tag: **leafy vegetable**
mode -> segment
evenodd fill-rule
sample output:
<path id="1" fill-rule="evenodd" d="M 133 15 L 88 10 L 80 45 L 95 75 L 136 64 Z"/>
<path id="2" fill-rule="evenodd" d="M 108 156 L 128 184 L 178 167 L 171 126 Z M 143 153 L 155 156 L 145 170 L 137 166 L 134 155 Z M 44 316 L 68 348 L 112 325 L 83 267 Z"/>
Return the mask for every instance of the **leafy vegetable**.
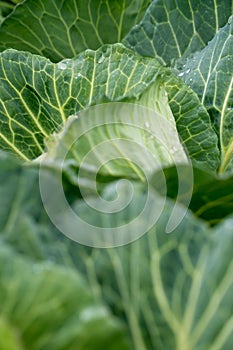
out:
<path id="1" fill-rule="evenodd" d="M 45 58 L 27 53 L 19 53 L 13 50 L 7 50 L 1 56 L 1 94 L 2 98 L 1 107 L 1 118 L 2 130 L 1 135 L 2 147 L 13 150 L 24 159 L 34 159 L 43 152 L 43 138 L 48 136 L 53 131 L 71 115 L 88 106 L 105 101 L 119 100 L 127 97 L 138 96 L 153 80 L 157 64 L 152 60 L 130 55 L 130 51 L 119 45 L 106 46 L 95 52 L 88 49 L 76 59 L 63 61 L 55 65 Z M 114 89 L 116 80 L 118 80 L 118 89 Z"/>
<path id="2" fill-rule="evenodd" d="M 233 64 L 233 41 L 232 37 L 233 29 L 232 18 L 230 18 L 228 23 L 221 29 L 218 32 L 214 38 L 201 52 L 197 53 L 185 63 L 182 70 L 179 74 L 183 79 L 198 95 L 202 102 L 208 110 L 214 125 L 219 135 L 219 139 L 221 154 L 221 159 L 220 172 L 232 172 L 232 164 L 233 142 L 232 134 L 233 128 L 233 80 L 232 76 Z"/>
<path id="3" fill-rule="evenodd" d="M 105 300 L 117 316 L 127 321 L 129 331 L 133 340 L 135 349 L 162 349 L 170 347 L 180 349 L 186 344 L 187 349 L 203 349 L 207 347 L 215 349 L 228 349 L 232 344 L 231 334 L 233 329 L 231 319 L 233 281 L 232 280 L 232 231 L 232 219 L 228 219 L 214 229 L 209 229 L 206 224 L 196 219 L 188 213 L 180 226 L 170 235 L 165 234 L 166 225 L 172 209 L 172 202 L 167 202 L 162 215 L 157 223 L 146 236 L 127 246 L 103 250 L 84 247 L 59 236 L 52 228 L 45 233 L 42 228 L 48 226 L 45 221 L 36 219 L 35 205 L 27 209 L 28 217 L 32 223 L 28 230 L 28 240 L 39 242 L 39 246 L 44 252 L 43 258 L 47 258 L 63 265 L 75 267 L 84 277 L 98 300 Z M 20 285 L 21 276 L 25 276 L 22 283 L 27 290 L 28 296 L 33 295 L 35 299 L 37 294 L 30 294 L 30 285 L 36 283 L 37 278 L 43 283 L 42 276 L 48 276 L 47 289 L 51 284 L 50 291 L 63 290 L 70 295 L 76 295 L 77 287 L 72 287 L 77 278 L 74 274 L 63 269 L 59 269 L 50 264 L 43 268 L 44 264 L 38 265 L 37 274 L 32 278 L 33 267 L 21 258 L 17 258 L 3 247 L 0 253 L 2 269 L 8 267 L 6 271 L 9 281 L 19 281 L 15 286 Z M 132 207 L 123 214 L 118 214 L 113 218 L 108 217 L 108 223 L 105 217 L 87 209 L 84 203 L 78 202 L 73 205 L 73 209 L 81 214 L 84 219 L 91 220 L 92 224 L 103 225 L 119 226 L 125 219 L 130 220 L 143 200 L 143 191 L 139 187 Z M 13 227 L 18 227 L 18 233 L 14 229 L 9 236 L 9 231 L 2 232 L 2 238 L 11 242 L 17 250 L 28 254 L 32 260 L 41 259 L 36 253 L 36 245 L 22 246 L 22 241 L 18 239 L 12 240 L 20 233 L 26 244 L 26 238 L 24 232 L 19 230 L 25 211 L 21 204 L 18 210 L 18 215 Z M 14 260 L 17 268 L 9 270 L 8 259 Z M 57 287 L 64 274 L 70 282 Z M 31 300 L 36 300 L 25 296 L 25 306 Z M 108 198 L 112 198 L 111 184 L 108 191 Z M 52 288 L 51 275 L 56 283 Z M 28 275 L 30 283 L 23 283 Z M 24 272 L 20 274 L 18 269 L 22 267 Z M 69 297 L 70 305 L 74 303 L 73 299 Z M 11 183 L 11 180 L 6 180 L 6 185 Z M 83 281 L 82 289 L 84 294 L 85 288 Z M 57 237 L 56 245 L 53 237 Z M 24 169 L 30 173 L 31 169 Z M 28 189 L 24 185 L 24 192 Z M 63 331 L 67 330 L 64 325 Z M 25 199 L 22 203 L 26 204 Z M 75 306 L 77 302 L 75 297 Z"/>
<path id="4" fill-rule="evenodd" d="M 82 278 L 70 270 L 47 263 L 31 264 L 19 257 L 12 251 L 3 246 L 0 251 L 0 286 L 1 300 L 5 300 L 0 307 L 0 335 L 6 335 L 6 340 L 14 350 L 23 348 L 38 349 L 102 349 L 105 345 L 110 349 L 129 349 L 122 325 L 110 315 L 105 307 L 95 302 L 89 293 Z"/>
<path id="5" fill-rule="evenodd" d="M 218 165 L 218 153 L 216 136 L 211 127 L 209 117 L 205 109 L 200 103 L 195 94 L 173 75 L 162 68 L 157 61 L 135 55 L 129 50 L 119 44 L 111 46 L 105 46 L 96 51 L 87 50 L 75 59 L 62 61 L 55 65 L 46 59 L 26 53 L 19 53 L 13 50 L 7 50 L 0 56 L 0 75 L 2 83 L 1 90 L 2 99 L 0 110 L 2 128 L 0 136 L 1 147 L 16 153 L 25 160 L 36 158 L 43 152 L 43 140 L 49 136 L 60 124 L 65 122 L 67 117 L 91 105 L 109 101 L 118 101 L 127 99 L 143 105 L 160 112 L 165 111 L 169 114 L 170 106 L 177 123 L 177 128 L 189 153 L 196 161 L 205 163 L 207 168 L 215 169 Z M 154 102 L 154 96 L 160 88 L 169 98 L 159 96 L 161 102 Z M 201 121 L 192 121 L 196 114 L 200 115 Z M 151 85 L 151 90 L 145 89 Z"/>
<path id="6" fill-rule="evenodd" d="M 233 286 L 232 275 L 232 220 L 228 221 L 214 231 L 208 231 L 207 227 L 187 216 L 182 225 L 169 236 L 164 233 L 166 224 L 170 211 L 169 205 L 162 216 L 160 221 L 154 229 L 140 240 L 128 246 L 105 252 L 95 250 L 82 258 L 86 266 L 86 273 L 90 275 L 95 267 L 98 280 L 104 284 L 108 281 L 107 286 L 102 289 L 103 293 L 113 307 L 118 307 L 118 312 L 126 315 L 134 340 L 134 349 L 160 349 L 169 348 L 204 349 L 208 348 L 219 349 L 229 349 L 232 344 L 232 290 Z"/>
<path id="7" fill-rule="evenodd" d="M 62 161 L 68 158 L 72 165 L 76 164 L 77 168 L 84 169 L 84 174 L 79 175 L 83 177 L 87 177 L 90 171 L 106 175 L 122 177 L 142 180 L 156 169 L 162 165 L 177 163 L 186 163 L 187 159 L 181 144 L 177 133 L 173 116 L 169 108 L 166 112 L 167 120 L 160 114 L 153 112 L 136 104 L 120 103 L 98 105 L 81 113 L 76 117 L 71 117 L 59 134 L 53 135 L 47 144 L 48 153 L 46 161 Z"/>
<path id="8" fill-rule="evenodd" d="M 26 0 L 22 5 L 17 7 L 10 17 L 5 20 L 2 25 L 0 31 L 0 51 L 9 48 L 29 51 L 50 58 L 54 63 L 64 58 L 73 57 L 86 49 L 96 49 L 102 45 L 111 43 L 120 42 L 134 24 L 138 23 L 151 0 L 139 0 L 135 1 L 127 0 L 115 0 L 107 1 L 89 0 L 85 2 L 81 0 L 68 0 L 64 1 L 56 0 L 50 1 L 40 0 L 36 2 L 32 0 Z"/>
<path id="9" fill-rule="evenodd" d="M 223 1 L 219 0 L 211 0 L 207 1 L 195 0 L 188 1 L 180 0 L 175 1 L 163 0 L 153 0 L 141 22 L 133 28 L 124 40 L 124 43 L 131 48 L 133 48 L 139 53 L 144 56 L 159 57 L 164 64 L 169 64 L 173 63 L 180 57 L 188 57 L 194 52 L 198 51 L 204 48 L 222 26 L 224 26 L 228 19 L 232 14 L 232 0 Z"/>
<path id="10" fill-rule="evenodd" d="M 121 349 L 150 350 L 228 350 L 233 348 L 232 296 L 233 290 L 233 215 L 232 174 L 233 156 L 233 92 L 232 28 L 233 0 L 185 0 L 104 0 L 0 1 L 0 301 L 0 350 Z"/>
<path id="11" fill-rule="evenodd" d="M 151 176 L 150 181 L 152 185 L 159 193 L 164 194 L 164 180 L 163 175 L 166 178 L 167 196 L 176 200 L 184 205 L 187 205 L 190 194 L 190 174 L 193 174 L 193 178 L 192 197 L 189 204 L 189 208 L 195 213 L 195 215 L 204 219 L 211 225 L 215 225 L 221 221 L 225 217 L 229 215 L 233 212 L 233 195 L 232 190 L 233 180 L 233 176 L 225 177 L 221 177 L 217 176 L 212 173 L 204 171 L 196 167 L 192 168 L 188 165 L 183 164 L 178 166 L 179 171 L 177 174 L 177 167 L 170 167 L 156 172 Z M 179 188 L 183 187 L 183 192 L 179 195 Z"/>

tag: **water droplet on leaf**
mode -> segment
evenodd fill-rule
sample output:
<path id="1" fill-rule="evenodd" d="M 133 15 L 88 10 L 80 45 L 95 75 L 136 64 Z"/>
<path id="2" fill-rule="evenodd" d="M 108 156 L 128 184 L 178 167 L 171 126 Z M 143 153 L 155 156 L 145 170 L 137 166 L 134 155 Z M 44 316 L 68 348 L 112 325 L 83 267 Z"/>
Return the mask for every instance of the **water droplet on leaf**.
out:
<path id="1" fill-rule="evenodd" d="M 81 73 L 79 73 L 75 75 L 74 78 L 75 79 L 77 79 L 81 77 L 82 76 Z"/>
<path id="2" fill-rule="evenodd" d="M 62 61 L 58 63 L 57 66 L 58 69 L 65 70 L 67 67 L 67 62 L 66 61 Z"/>
<path id="3" fill-rule="evenodd" d="M 182 72 L 177 75 L 180 77 L 181 77 L 186 73 Z"/>
<path id="4" fill-rule="evenodd" d="M 103 55 L 98 59 L 98 63 L 103 63 L 105 59 L 104 55 Z"/>

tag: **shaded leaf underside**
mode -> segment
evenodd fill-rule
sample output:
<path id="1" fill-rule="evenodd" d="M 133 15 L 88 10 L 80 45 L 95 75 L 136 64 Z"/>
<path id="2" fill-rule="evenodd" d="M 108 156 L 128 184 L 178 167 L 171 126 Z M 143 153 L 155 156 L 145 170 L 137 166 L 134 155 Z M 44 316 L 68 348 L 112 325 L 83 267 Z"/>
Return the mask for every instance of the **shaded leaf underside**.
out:
<path id="1" fill-rule="evenodd" d="M 233 184 L 233 177 L 231 176 L 223 178 L 196 168 L 189 168 L 189 166 L 183 165 L 179 167 L 182 175 L 178 179 L 177 168 L 173 167 L 163 169 L 162 172 L 166 179 L 167 192 L 167 196 L 175 200 L 179 200 L 177 197 L 178 190 L 180 186 L 187 190 L 187 193 L 184 192 L 180 198 L 180 202 L 186 205 L 185 199 L 187 198 L 190 184 L 190 180 L 188 176 L 193 172 L 193 184 L 191 201 L 189 207 L 195 215 L 205 220 L 211 225 L 215 225 L 233 212 L 233 194 L 232 190 Z M 163 178 L 160 172 L 156 172 L 150 179 L 152 186 L 154 186 L 158 192 L 162 194 L 163 185 L 162 180 Z"/>

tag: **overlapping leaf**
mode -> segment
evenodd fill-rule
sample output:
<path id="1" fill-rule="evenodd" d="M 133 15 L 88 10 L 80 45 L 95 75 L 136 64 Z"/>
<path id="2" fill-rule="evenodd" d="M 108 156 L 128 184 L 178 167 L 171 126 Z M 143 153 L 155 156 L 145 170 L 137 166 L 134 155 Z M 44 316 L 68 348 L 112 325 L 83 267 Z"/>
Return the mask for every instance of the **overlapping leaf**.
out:
<path id="1" fill-rule="evenodd" d="M 150 180 L 155 189 L 162 194 L 164 193 L 163 175 L 166 179 L 167 193 L 168 197 L 179 201 L 185 205 L 187 205 L 187 200 L 190 196 L 189 195 L 190 186 L 192 191 L 192 197 L 188 206 L 196 215 L 205 220 L 211 225 L 215 225 L 229 215 L 233 213 L 233 195 L 232 191 L 233 185 L 233 176 L 225 177 L 220 177 L 215 174 L 204 171 L 195 167 L 191 169 L 189 166 L 183 165 L 179 165 L 179 174 L 176 167 L 165 168 L 161 171 L 154 174 Z M 178 190 L 181 185 L 186 190 L 177 199 Z M 193 182 L 190 183 L 190 174 L 193 173 Z"/>
<path id="2" fill-rule="evenodd" d="M 219 135 L 219 140 L 221 151 L 221 161 L 220 172 L 232 171 L 233 167 L 233 160 L 232 156 L 233 152 L 233 80 L 233 25 L 231 16 L 228 24 L 218 32 L 214 38 L 205 49 L 196 54 L 185 62 L 182 70 L 178 74 L 198 95 L 201 101 L 207 108 L 212 118 L 213 123 Z"/>
<path id="3" fill-rule="evenodd" d="M 170 164 L 178 163 L 187 163 L 187 157 L 179 139 L 175 124 L 174 118 L 168 103 L 163 106 L 164 114 L 158 112 L 139 105 L 141 99 L 136 104 L 124 102 L 125 103 L 111 103 L 99 105 L 80 112 L 78 116 L 71 117 L 62 130 L 57 134 L 52 135 L 47 144 L 48 151 L 44 158 L 44 162 L 50 162 L 62 165 L 64 159 L 66 164 L 71 164 L 73 170 L 76 165 L 76 183 L 78 183 L 78 169 L 79 171 L 79 177 L 84 181 L 89 178 L 91 184 L 91 179 L 90 172 L 93 175 L 92 182 L 95 189 L 96 177 L 98 173 L 106 176 L 119 177 L 144 180 L 157 169 Z M 161 101 L 157 101 L 158 105 L 162 104 Z M 75 181 L 75 173 L 74 172 L 73 181 Z M 155 87 L 160 91 L 160 86 Z M 70 170 L 67 166 L 66 170 Z"/>
<path id="4" fill-rule="evenodd" d="M 204 107 L 200 103 L 196 95 L 180 80 L 162 68 L 156 60 L 135 55 L 131 51 L 120 44 L 105 46 L 96 51 L 87 50 L 75 59 L 61 61 L 56 65 L 44 58 L 27 53 L 22 53 L 12 50 L 8 50 L 1 54 L 0 61 L 0 79 L 1 83 L 0 120 L 1 125 L 0 142 L 0 147 L 16 153 L 25 160 L 35 158 L 44 152 L 44 140 L 60 125 L 65 122 L 67 117 L 91 105 L 109 101 L 118 101 L 126 99 L 131 102 L 139 99 L 138 103 L 157 110 L 162 111 L 168 108 L 164 103 L 169 103 L 174 116 L 179 134 L 191 157 L 213 169 L 218 166 L 218 153 L 216 136 L 210 124 L 209 117 Z M 156 89 L 147 92 L 146 89 L 155 81 L 169 98 L 154 103 Z M 145 98 L 141 98 L 145 90 Z M 159 72 L 161 77 L 157 79 Z M 202 122 L 196 122 L 200 118 Z"/>
<path id="5" fill-rule="evenodd" d="M 31 0 L 26 0 L 24 3 L 17 7 L 11 15 L 2 24 L 0 28 L 0 51 L 10 48 L 32 52 L 50 58 L 54 63 L 64 58 L 73 57 L 86 49 L 96 49 L 104 44 L 120 42 L 122 39 L 135 24 L 139 22 L 146 10 L 151 0 L 139 0 L 135 1 L 129 0 L 106 0 L 102 1 L 96 0 L 89 0 L 84 2 L 81 0 L 51 0 L 53 1 L 41 0 L 37 1 Z"/>
<path id="6" fill-rule="evenodd" d="M 134 198 L 129 197 L 128 187 L 118 181 L 110 184 L 101 183 L 102 196 L 110 209 L 117 196 L 128 205 L 115 215 L 100 213 L 102 202 L 98 195 L 91 198 L 94 210 L 82 199 L 78 190 L 69 183 L 68 200 L 73 211 L 94 228 L 92 241 L 98 240 L 98 228 L 114 229 L 126 225 L 125 234 L 133 234 L 149 223 L 151 230 L 139 240 L 127 246 L 103 250 L 93 249 L 74 243 L 58 232 L 47 217 L 40 197 L 37 164 L 29 162 L 24 166 L 0 152 L 0 242 L 0 348 L 6 350 L 20 350 L 25 347 L 34 350 L 111 349 L 116 350 L 129 348 L 124 329 L 117 319 L 126 321 L 132 341 L 130 348 L 137 350 L 159 349 L 212 350 L 228 350 L 233 348 L 232 332 L 233 286 L 232 273 L 233 219 L 229 218 L 213 229 L 191 215 L 185 206 L 176 205 L 186 215 L 183 221 L 171 235 L 164 234 L 175 203 L 168 199 L 158 222 L 155 215 L 160 203 L 164 204 L 164 197 L 157 196 L 144 217 L 139 216 L 147 195 L 146 187 L 133 181 Z M 140 53 L 158 58 L 143 58 L 121 45 L 105 46 L 96 51 L 89 50 L 72 60 L 64 60 L 55 65 L 45 58 L 26 53 L 9 50 L 0 55 L 0 148 L 14 153 L 25 160 L 34 159 L 44 152 L 44 140 L 51 139 L 51 133 L 64 123 L 66 132 L 73 118 L 80 133 L 93 123 L 91 117 L 85 119 L 73 117 L 66 123 L 69 116 L 93 105 L 113 101 L 122 101 L 147 107 L 166 118 L 177 137 L 177 130 L 182 143 L 193 161 L 201 165 L 202 170 L 194 170 L 194 188 L 190 207 L 197 215 L 214 225 L 233 211 L 232 178 L 220 178 L 205 172 L 202 168 L 232 172 L 233 157 L 232 30 L 232 21 L 220 30 L 232 13 L 232 0 L 186 1 L 154 0 L 139 25 L 134 27 L 124 42 Z M 65 56 L 72 56 L 85 48 L 97 48 L 103 43 L 121 40 L 132 26 L 139 21 L 150 1 L 57 1 L 39 1 L 25 0 L 0 27 L 0 49 L 12 45 L 47 56 L 56 61 Z M 79 166 L 83 153 L 107 137 L 130 136 L 130 126 L 119 132 L 107 121 L 103 132 L 93 133 L 81 143 L 82 152 L 71 149 L 70 165 L 75 158 Z M 152 144 L 145 129 L 158 126 L 145 118 L 143 134 L 134 133 L 135 140 L 141 138 L 159 159 L 162 165 L 170 164 L 169 153 L 158 154 L 158 143 Z M 110 163 L 102 172 L 100 180 L 110 182 L 120 177 L 132 177 L 132 166 L 123 167 Z M 177 168 L 165 170 L 169 196 L 176 197 L 178 187 L 176 174 Z M 175 75 L 157 62 L 175 64 L 178 57 L 185 66 Z M 56 211 L 62 207 L 53 188 L 48 188 L 48 194 Z M 48 169 L 40 169 L 56 182 L 56 162 Z M 210 122 L 209 113 L 220 139 L 221 163 L 219 167 L 217 136 Z M 50 263 L 34 264 L 37 259 L 48 259 L 67 266 L 62 268 Z M 64 146 L 64 139 L 60 138 L 57 147 L 47 143 L 50 153 Z M 134 231 L 127 230 L 127 222 L 139 217 Z M 88 232 L 76 224 L 75 233 L 86 238 Z M 87 168 L 85 181 L 88 182 L 94 161 Z M 101 301 L 108 304 L 117 318 L 113 318 Z M 187 56 L 204 47 L 204 50 L 184 61 Z M 31 260 L 23 260 L 16 252 L 26 254 Z M 155 177 L 157 189 L 161 189 L 159 178 Z M 147 159 L 138 153 L 137 157 L 144 163 Z M 69 228 L 73 223 L 64 221 L 65 229 Z M 70 135 L 60 131 L 55 137 Z M 14 251 L 6 247 L 6 242 L 14 247 Z M 207 47 L 206 43 L 219 31 Z M 176 137 L 176 146 L 183 151 Z M 170 134 L 169 144 L 175 142 Z M 135 114 L 128 119 L 135 121 Z M 183 178 L 187 177 L 184 166 Z M 171 154 L 177 150 L 170 147 Z"/>
<path id="7" fill-rule="evenodd" d="M 207 173 L 205 173 L 200 170 L 196 169 L 194 175 L 194 181 L 195 185 L 194 187 L 190 209 L 198 216 L 204 219 L 210 223 L 210 224 L 214 225 L 220 221 L 225 217 L 233 213 L 233 194 L 232 190 L 233 186 L 233 177 L 231 176 L 225 178 L 217 177 Z"/>
<path id="8" fill-rule="evenodd" d="M 106 346 L 110 349 L 130 349 L 121 323 L 117 319 L 112 317 L 106 308 L 99 303 L 95 302 L 93 296 L 89 293 L 84 281 L 80 275 L 71 270 L 56 266 L 50 263 L 32 264 L 18 256 L 15 252 L 10 250 L 5 245 L 0 248 L 0 294 L 1 298 L 0 313 L 0 336 L 6 335 L 6 343 L 10 344 L 12 349 L 51 349 L 55 350 L 88 349 L 99 350 Z M 2 336 L 0 342 L 4 341 Z"/>
<path id="9" fill-rule="evenodd" d="M 215 170 L 219 165 L 219 151 L 217 143 L 217 137 L 211 125 L 209 116 L 204 106 L 200 102 L 197 95 L 193 91 L 192 89 L 188 88 L 186 84 L 182 85 L 179 79 L 172 74 L 167 70 L 163 78 L 165 89 L 167 93 L 170 107 L 175 118 L 178 132 L 189 154 L 194 161 L 203 167 L 208 169 Z"/>
<path id="10" fill-rule="evenodd" d="M 49 254 L 52 259 L 53 255 L 51 248 L 55 238 L 52 234 L 54 229 L 45 212 L 41 198 L 39 188 L 39 184 L 38 167 L 24 167 L 21 162 L 11 157 L 6 153 L 0 151 L 0 210 L 1 214 L 0 219 L 0 237 L 8 243 L 17 248 L 19 252 L 31 252 L 31 256 L 39 260 L 45 259 Z M 79 196 L 78 192 L 71 188 L 71 191 L 77 201 Z M 47 250 L 46 247 L 50 246 L 50 254 Z M 71 200 L 71 195 L 68 199 Z M 43 241 L 45 245 L 41 244 Z"/>
<path id="11" fill-rule="evenodd" d="M 169 236 L 165 234 L 165 227 L 170 214 L 170 209 L 168 205 L 159 222 L 151 232 L 138 241 L 122 248 L 112 249 L 106 252 L 93 250 L 91 257 L 83 248 L 82 261 L 86 268 L 85 273 L 90 277 L 90 281 L 101 281 L 103 286 L 102 293 L 114 308 L 118 314 L 124 315 L 129 323 L 134 344 L 136 350 L 173 348 L 180 349 L 209 349 L 227 350 L 233 346 L 232 337 L 233 328 L 232 319 L 232 293 L 233 289 L 232 272 L 233 268 L 232 251 L 233 238 L 232 231 L 232 220 L 228 221 L 214 231 L 209 231 L 206 226 L 195 220 L 188 215 L 178 229 Z M 95 270 L 96 278 L 92 277 Z"/>
<path id="12" fill-rule="evenodd" d="M 207 1 L 195 0 L 186 1 L 182 0 L 173 1 L 167 0 L 153 0 L 145 15 L 139 24 L 134 27 L 123 41 L 125 45 L 135 50 L 144 56 L 148 56 L 160 58 L 161 62 L 165 64 L 169 64 L 173 62 L 178 58 L 183 56 L 186 57 L 192 53 L 200 50 L 205 47 L 209 40 L 211 40 L 219 29 L 226 24 L 228 18 L 232 13 L 233 4 L 232 0 L 223 1 L 221 0 L 211 0 Z"/>
<path id="13" fill-rule="evenodd" d="M 88 50 L 73 60 L 67 60 L 54 64 L 45 58 L 27 53 L 22 53 L 12 50 L 8 50 L 1 54 L 0 61 L 0 91 L 1 95 L 0 110 L 0 121 L 1 125 L 0 142 L 0 147 L 13 151 L 26 160 L 35 158 L 43 152 L 44 139 L 71 115 L 93 104 L 115 100 L 115 101 L 127 98 L 138 97 L 153 80 L 159 64 L 152 60 L 133 55 L 131 51 L 120 45 L 104 46 L 104 47 L 96 51 Z"/>
<path id="14" fill-rule="evenodd" d="M 215 170 L 219 165 L 219 153 L 216 135 L 211 125 L 209 116 L 205 108 L 200 102 L 197 95 L 178 78 L 168 69 L 161 69 L 154 84 L 146 91 L 141 96 L 137 103 L 144 105 L 160 113 L 167 118 L 169 117 L 167 103 L 173 115 L 176 123 L 176 127 L 183 144 L 189 155 L 193 161 L 208 169 Z M 170 151 L 173 153 L 176 148 Z"/>
<path id="15" fill-rule="evenodd" d="M 4 228 L 1 238 L 12 244 L 16 250 L 28 255 L 33 260 L 44 258 L 55 260 L 59 264 L 76 267 L 88 281 L 90 290 L 100 299 L 104 299 L 113 309 L 115 314 L 127 321 L 135 350 L 174 348 L 182 349 L 185 343 L 186 349 L 196 350 L 210 348 L 216 350 L 229 350 L 232 346 L 232 290 L 233 286 L 232 275 L 233 264 L 232 255 L 233 234 L 232 227 L 232 219 L 228 219 L 214 229 L 209 229 L 203 222 L 196 219 L 188 213 L 178 228 L 170 235 L 165 234 L 165 229 L 174 204 L 168 202 L 159 220 L 149 233 L 136 242 L 124 247 L 104 250 L 93 249 L 81 246 L 59 235 L 47 222 L 40 219 L 35 205 L 40 205 L 35 196 L 28 193 L 26 185 L 21 190 L 31 199 L 31 206 L 19 196 L 17 215 L 11 230 Z M 115 216 L 105 216 L 90 210 L 85 202 L 79 201 L 71 206 L 85 220 L 99 227 L 120 226 L 137 215 L 144 201 L 145 191 L 140 185 L 136 190 L 134 201 L 126 211 Z M 9 269 L 16 260 L 17 267 L 28 265 L 24 268 L 32 281 L 23 285 L 29 293 L 33 281 L 31 264 L 21 262 L 10 254 L 11 264 L 8 262 L 8 254 L 3 253 L 3 247 L 0 254 L 2 269 L 7 267 L 8 283 L 5 283 L 1 293 L 15 281 L 20 283 L 22 275 L 18 273 L 18 269 Z M 55 287 L 57 292 L 66 288 L 72 293 L 73 283 L 62 283 L 63 288 L 57 287 L 60 280 L 57 276 Z M 110 185 L 103 196 L 109 200 L 114 199 L 114 186 Z M 13 180 L 8 174 L 3 185 L 9 190 Z M 30 220 L 31 224 L 23 227 L 25 213 Z M 5 162 L 5 171 L 7 163 L 9 171 L 14 163 Z M 127 192 L 123 190 L 120 194 L 127 197 Z M 35 182 L 33 194 L 35 194 L 37 186 Z M 48 272 L 37 272 L 43 276 Z M 66 278 L 69 278 L 69 273 L 65 270 Z M 27 332 L 34 327 L 32 323 Z M 25 236 L 25 227 L 29 230 Z M 51 285 L 48 279 L 47 288 Z M 14 168 L 11 174 L 16 174 Z M 150 214 L 153 216 L 153 207 Z M 4 202 L 2 195 L 0 199 Z M 43 253 L 38 255 L 38 251 Z"/>

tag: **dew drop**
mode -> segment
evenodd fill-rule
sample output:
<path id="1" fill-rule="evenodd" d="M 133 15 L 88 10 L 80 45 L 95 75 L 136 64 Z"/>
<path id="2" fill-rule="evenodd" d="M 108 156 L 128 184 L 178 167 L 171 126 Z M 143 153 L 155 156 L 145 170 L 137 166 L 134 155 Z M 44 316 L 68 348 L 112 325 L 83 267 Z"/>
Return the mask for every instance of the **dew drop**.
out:
<path id="1" fill-rule="evenodd" d="M 104 62 L 105 58 L 103 54 L 98 60 L 98 62 L 99 64 Z"/>
<path id="2" fill-rule="evenodd" d="M 74 78 L 75 80 L 81 77 L 82 77 L 81 73 L 79 73 L 75 75 Z"/>
<path id="3" fill-rule="evenodd" d="M 177 75 L 180 77 L 181 77 L 186 73 L 182 72 Z"/>
<path id="4" fill-rule="evenodd" d="M 65 70 L 67 67 L 67 63 L 64 61 L 62 61 L 58 63 L 57 66 L 58 69 Z"/>
<path id="5" fill-rule="evenodd" d="M 146 128 L 150 128 L 150 124 L 147 120 L 147 122 L 145 122 L 145 126 Z"/>
<path id="6" fill-rule="evenodd" d="M 191 69 L 189 69 L 191 68 L 187 69 L 185 73 L 188 74 L 189 73 Z"/>

